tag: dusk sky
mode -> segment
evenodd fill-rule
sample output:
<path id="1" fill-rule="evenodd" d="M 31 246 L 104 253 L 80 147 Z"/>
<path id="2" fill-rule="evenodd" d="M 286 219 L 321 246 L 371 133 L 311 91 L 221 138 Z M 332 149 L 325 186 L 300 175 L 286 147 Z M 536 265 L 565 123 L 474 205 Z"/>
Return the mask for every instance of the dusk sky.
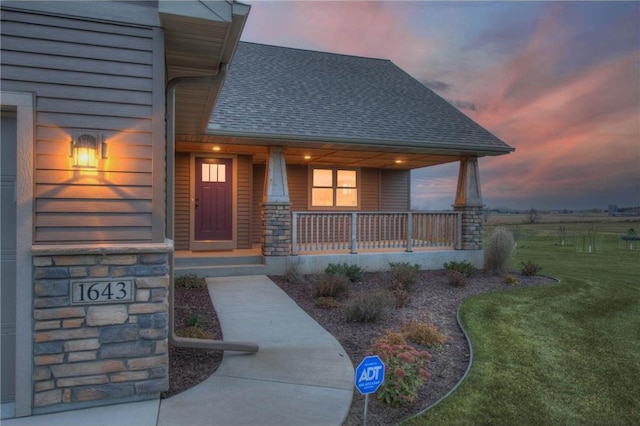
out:
<path id="1" fill-rule="evenodd" d="M 241 39 L 245 41 L 362 56 L 388 59 L 456 106 L 477 122 L 517 150 L 512 154 L 479 160 L 484 202 L 488 207 L 590 209 L 616 204 L 620 207 L 640 206 L 640 2 L 370 2 L 246 1 L 253 6 Z M 458 163 L 414 171 L 412 196 L 414 208 L 438 210 L 450 208 L 455 196 Z"/>

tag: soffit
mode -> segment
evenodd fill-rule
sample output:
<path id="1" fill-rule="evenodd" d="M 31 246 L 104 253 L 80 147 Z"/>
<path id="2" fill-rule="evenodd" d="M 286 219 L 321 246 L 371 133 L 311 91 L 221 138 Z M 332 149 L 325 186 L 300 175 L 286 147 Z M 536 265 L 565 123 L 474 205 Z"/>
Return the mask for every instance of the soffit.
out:
<path id="1" fill-rule="evenodd" d="M 221 64 L 230 62 L 234 53 L 249 10 L 249 6 L 221 1 L 160 1 L 158 6 L 160 17 L 164 30 L 165 55 L 167 80 L 179 77 L 213 75 L 217 74 Z M 222 85 L 200 84 L 186 84 L 176 87 L 175 113 L 176 133 L 195 135 L 201 133 L 206 125 Z"/>
<path id="2" fill-rule="evenodd" d="M 365 150 L 309 148 L 289 146 L 285 146 L 284 151 L 287 165 L 313 165 L 339 167 L 365 167 L 389 169 L 403 169 L 408 170 L 459 161 L 461 156 L 457 155 L 421 152 L 389 152 Z M 180 152 L 186 152 L 209 153 L 213 156 L 218 155 L 251 155 L 253 164 L 266 164 L 269 150 L 269 146 L 252 144 L 236 144 L 222 143 L 218 141 L 210 140 L 206 142 L 190 142 L 182 141 L 176 143 L 176 150 Z"/>

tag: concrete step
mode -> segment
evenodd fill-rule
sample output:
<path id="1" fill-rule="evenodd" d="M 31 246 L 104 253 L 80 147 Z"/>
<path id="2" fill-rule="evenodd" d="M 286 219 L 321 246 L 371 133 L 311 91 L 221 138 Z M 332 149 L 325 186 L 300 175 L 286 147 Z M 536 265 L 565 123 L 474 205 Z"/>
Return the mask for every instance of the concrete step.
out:
<path id="1" fill-rule="evenodd" d="M 224 277 L 250 275 L 266 275 L 266 266 L 263 264 L 237 264 L 235 265 L 221 265 L 199 266 L 174 266 L 174 272 L 175 276 L 190 274 L 196 274 L 202 277 Z"/>
<path id="2" fill-rule="evenodd" d="M 260 265 L 264 263 L 262 255 L 234 256 L 217 256 L 214 254 L 204 256 L 182 257 L 174 257 L 174 265 L 176 268 L 189 267 L 202 267 L 219 266 L 242 265 Z"/>

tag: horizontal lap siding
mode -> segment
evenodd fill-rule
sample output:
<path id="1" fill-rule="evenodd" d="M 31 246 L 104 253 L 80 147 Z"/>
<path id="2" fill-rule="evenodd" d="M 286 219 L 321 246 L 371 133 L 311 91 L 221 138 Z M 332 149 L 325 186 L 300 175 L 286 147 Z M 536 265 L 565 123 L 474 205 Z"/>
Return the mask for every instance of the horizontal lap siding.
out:
<path id="1" fill-rule="evenodd" d="M 380 209 L 384 211 L 408 211 L 410 208 L 410 172 L 406 170 L 389 170 L 383 169 L 381 172 L 381 200 Z"/>
<path id="2" fill-rule="evenodd" d="M 378 211 L 380 208 L 380 169 L 364 168 L 361 171 L 361 178 L 360 182 L 361 190 L 360 196 L 361 210 L 364 211 Z"/>
<path id="3" fill-rule="evenodd" d="M 251 248 L 252 244 L 251 240 L 252 220 L 251 212 L 252 196 L 252 164 L 250 156 L 238 156 L 237 165 L 238 165 L 237 194 L 237 218 L 236 222 L 237 236 L 237 247 L 241 249 L 247 248 Z"/>
<path id="4" fill-rule="evenodd" d="M 253 167 L 253 180 L 252 185 L 253 189 L 252 198 L 252 214 L 251 214 L 253 226 L 251 228 L 251 240 L 252 244 L 257 244 L 261 243 L 262 233 L 262 219 L 261 215 L 265 177 L 265 166 L 254 164 Z"/>
<path id="5" fill-rule="evenodd" d="M 176 250 L 190 250 L 190 158 L 190 154 L 186 153 L 176 153 L 175 162 L 175 226 L 174 230 L 175 246 Z"/>
<path id="6" fill-rule="evenodd" d="M 35 164 L 35 243 L 123 242 L 127 241 L 148 242 L 158 239 L 158 208 L 164 201 L 157 198 L 159 193 L 154 184 L 154 144 L 164 145 L 164 134 L 157 134 L 158 122 L 154 120 L 154 99 L 158 99 L 158 71 L 153 68 L 154 49 L 161 48 L 160 33 L 149 28 L 3 10 L 2 19 L 2 90 L 27 91 L 36 93 Z M 107 147 L 107 158 L 100 160 L 98 171 L 73 169 L 69 156 L 69 143 L 73 129 L 94 130 L 103 134 Z"/>

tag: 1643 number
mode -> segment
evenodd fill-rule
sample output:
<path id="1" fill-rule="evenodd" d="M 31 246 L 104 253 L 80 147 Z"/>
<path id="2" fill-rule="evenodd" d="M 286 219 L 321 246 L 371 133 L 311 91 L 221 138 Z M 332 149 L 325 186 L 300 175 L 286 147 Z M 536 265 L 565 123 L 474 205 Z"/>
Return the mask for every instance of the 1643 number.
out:
<path id="1" fill-rule="evenodd" d="M 90 281 L 92 282 L 80 281 L 72 282 L 72 304 L 101 303 L 118 303 L 132 301 L 132 280 L 124 280 L 115 281 Z"/>

